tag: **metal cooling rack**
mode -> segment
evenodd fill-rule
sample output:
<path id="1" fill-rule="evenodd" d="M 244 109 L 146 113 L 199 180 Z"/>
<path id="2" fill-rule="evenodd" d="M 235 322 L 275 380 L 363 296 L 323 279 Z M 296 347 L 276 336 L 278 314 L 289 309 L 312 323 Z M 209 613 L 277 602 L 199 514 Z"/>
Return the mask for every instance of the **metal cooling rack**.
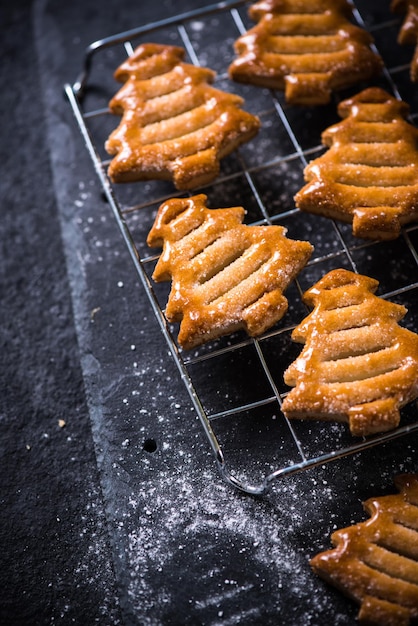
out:
<path id="1" fill-rule="evenodd" d="M 302 293 L 331 268 L 344 267 L 375 277 L 380 281 L 379 295 L 404 304 L 412 311 L 418 307 L 418 226 L 406 227 L 396 242 L 381 243 L 353 240 L 350 226 L 338 224 L 324 218 L 300 214 L 292 202 L 293 195 L 303 184 L 303 167 L 322 150 L 319 134 L 329 125 L 339 120 L 336 111 L 337 98 L 329 106 L 316 109 L 295 109 L 285 104 L 283 94 L 228 82 L 227 68 L 233 57 L 233 41 L 252 25 L 247 16 L 248 2 L 226 1 L 150 24 L 92 43 L 85 52 L 84 66 L 76 81 L 65 86 L 65 91 L 104 192 L 132 258 L 133 263 L 210 444 L 222 475 L 228 483 L 249 494 L 263 494 L 276 479 L 347 456 L 418 430 L 418 407 L 414 402 L 402 411 L 401 427 L 391 432 L 361 440 L 353 440 L 344 424 L 288 421 L 279 410 L 286 391 L 282 378 L 283 372 L 301 350 L 291 342 L 290 333 L 307 313 L 301 299 Z M 280 223 L 288 228 L 289 238 L 309 239 L 316 248 L 312 259 L 288 291 L 289 310 L 282 322 L 256 340 L 238 333 L 201 347 L 191 353 L 181 351 L 176 342 L 177 329 L 166 322 L 164 311 L 169 285 L 155 285 L 150 277 L 157 258 L 147 247 L 145 241 L 159 205 L 168 198 L 178 195 L 170 183 L 162 182 L 113 185 L 106 174 L 109 158 L 104 152 L 104 140 L 119 121 L 107 108 L 108 101 L 119 88 L 113 80 L 113 71 L 136 46 L 145 40 L 184 46 L 190 62 L 210 67 L 218 72 L 216 83 L 220 88 L 242 94 L 245 100 L 244 108 L 258 115 L 263 123 L 259 136 L 222 162 L 220 175 L 214 183 L 193 193 L 206 193 L 211 208 L 241 204 L 247 209 L 247 223 L 258 224 Z M 409 80 L 409 62 L 413 50 L 398 47 L 395 40 L 402 20 L 383 8 L 381 1 L 363 3 L 359 0 L 354 11 L 354 19 L 374 36 L 376 47 L 386 64 L 378 84 L 411 104 L 411 120 L 418 111 L 418 101 L 411 102 L 413 92 Z M 409 313 L 403 324 L 418 332 L 416 317 Z M 368 86 L 358 85 L 352 94 Z"/>

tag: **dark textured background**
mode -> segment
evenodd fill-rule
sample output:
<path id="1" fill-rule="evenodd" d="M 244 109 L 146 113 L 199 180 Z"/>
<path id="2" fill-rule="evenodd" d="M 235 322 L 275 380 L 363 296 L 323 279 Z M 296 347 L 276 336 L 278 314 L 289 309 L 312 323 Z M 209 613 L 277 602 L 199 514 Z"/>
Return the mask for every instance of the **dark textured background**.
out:
<path id="1" fill-rule="evenodd" d="M 416 470 L 417 435 L 285 480 L 284 486 L 260 501 L 238 494 L 222 483 L 197 420 L 146 300 L 133 275 L 131 263 L 114 226 L 62 92 L 63 85 L 77 76 L 85 46 L 93 40 L 188 8 L 190 2 L 120 2 L 23 0 L 0 3 L 1 97 L 1 221 L 1 388 L 0 433 L 1 469 L 0 623 L 5 625 L 90 624 L 355 624 L 356 607 L 314 577 L 307 564 L 308 557 L 327 547 L 332 529 L 364 519 L 360 501 L 392 490 L 393 474 Z M 155 451 L 146 444 L 150 439 L 158 444 Z M 193 1 L 193 7 L 209 4 Z"/>

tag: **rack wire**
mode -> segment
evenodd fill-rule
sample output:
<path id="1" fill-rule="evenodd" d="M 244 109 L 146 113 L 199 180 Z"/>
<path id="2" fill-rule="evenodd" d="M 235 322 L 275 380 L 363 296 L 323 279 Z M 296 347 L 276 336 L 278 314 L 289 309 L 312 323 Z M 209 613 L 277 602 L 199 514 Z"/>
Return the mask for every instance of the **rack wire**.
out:
<path id="1" fill-rule="evenodd" d="M 211 447 L 221 474 L 227 482 L 243 492 L 256 495 L 266 493 L 277 479 L 362 451 L 418 430 L 418 412 L 416 402 L 402 409 L 400 427 L 390 432 L 354 441 L 344 424 L 287 420 L 279 408 L 288 390 L 283 383 L 283 372 L 300 351 L 290 339 L 291 331 L 307 313 L 302 300 L 302 293 L 330 269 L 343 267 L 378 278 L 380 283 L 379 296 L 404 304 L 412 312 L 418 305 L 418 226 L 405 227 L 396 242 L 363 242 L 352 238 L 351 227 L 316 216 L 302 215 L 293 204 L 294 193 L 303 185 L 303 169 L 310 160 L 321 153 L 320 135 L 325 128 L 338 120 L 336 111 L 337 97 L 326 107 L 298 109 L 287 105 L 281 93 L 254 87 L 235 84 L 228 80 L 227 68 L 233 57 L 233 41 L 252 25 L 247 17 L 248 1 L 228 1 L 214 4 L 93 42 L 86 50 L 82 69 L 74 84 L 65 84 L 65 92 L 105 195 L 166 341 Z M 140 43 L 146 41 L 175 44 L 185 47 L 189 62 L 210 67 L 217 72 L 216 84 L 222 89 L 242 94 L 245 108 L 261 117 L 262 129 L 257 137 L 223 161 L 218 180 L 197 192 L 206 193 L 211 208 L 241 204 L 247 211 L 246 224 L 282 224 L 292 239 L 310 239 L 315 249 L 313 257 L 286 294 L 290 308 L 284 319 L 259 338 L 250 338 L 239 333 L 215 341 L 189 352 L 183 351 L 176 342 L 176 329 L 166 321 L 164 311 L 169 285 L 155 285 L 151 277 L 157 258 L 146 246 L 146 236 L 152 225 L 158 206 L 168 198 L 180 195 L 170 183 L 161 181 L 115 185 L 107 177 L 108 156 L 104 152 L 104 140 L 119 122 L 106 105 L 117 89 L 112 72 Z M 400 48 L 395 42 L 401 19 L 382 10 L 380 1 L 363 3 L 359 0 L 354 10 L 354 20 L 374 36 L 376 48 L 386 64 L 377 84 L 410 103 L 412 121 L 418 102 L 411 102 L 412 92 L 408 75 L 410 50 Z M 416 317 L 410 313 L 404 322 L 412 331 L 418 332 Z"/>

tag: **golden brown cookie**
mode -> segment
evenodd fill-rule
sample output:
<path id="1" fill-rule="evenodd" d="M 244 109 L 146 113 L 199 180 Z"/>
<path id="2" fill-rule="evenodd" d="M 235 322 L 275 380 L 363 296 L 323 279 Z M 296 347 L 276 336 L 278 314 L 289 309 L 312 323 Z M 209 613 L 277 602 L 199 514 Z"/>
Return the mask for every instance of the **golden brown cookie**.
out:
<path id="1" fill-rule="evenodd" d="M 202 194 L 189 198 L 171 199 L 161 205 L 147 240 L 149 247 L 164 247 L 153 275 L 155 281 L 173 280 L 165 314 L 169 322 L 180 322 L 178 341 L 183 348 L 187 349 L 243 328 L 251 336 L 259 335 L 283 317 L 287 309 L 287 300 L 282 293 L 307 262 L 312 252 L 312 246 L 307 242 L 289 240 L 285 236 L 286 230 L 279 226 L 249 226 L 242 223 L 245 213 L 243 207 L 233 207 L 222 209 L 207 209 L 206 196 Z"/>
<path id="2" fill-rule="evenodd" d="M 250 7 L 249 15 L 257 24 L 235 42 L 236 58 L 229 67 L 229 75 L 234 80 L 284 91 L 288 103 L 306 105 L 321 105 L 329 102 L 331 93 L 370 78 L 382 70 L 382 60 L 371 48 L 372 37 L 363 29 L 350 23 L 352 8 L 347 0 L 261 0 Z"/>
<path id="3" fill-rule="evenodd" d="M 310 162 L 304 171 L 305 180 L 309 182 L 295 196 L 296 207 L 304 211 L 352 223 L 354 235 L 365 239 L 388 240 L 398 237 L 402 225 L 418 219 L 418 130 L 405 120 L 409 111 L 408 105 L 379 88 L 370 88 L 340 103 L 338 111 L 343 121 L 328 128 L 322 135 L 322 143 L 330 148 L 326 153 Z"/>
<path id="4" fill-rule="evenodd" d="M 413 82 L 418 82 L 418 0 L 392 0 L 391 5 L 391 10 L 395 12 L 406 13 L 406 16 L 398 35 L 398 43 L 401 45 L 415 45 L 415 50 L 410 67 L 410 77 Z"/>
<path id="5" fill-rule="evenodd" d="M 313 569 L 323 579 L 336 587 L 361 606 L 358 618 L 361 624 L 380 626 L 406 626 L 417 623 L 418 617 L 418 475 L 404 475 L 395 477 L 395 483 L 400 493 L 369 499 L 362 505 L 371 518 L 366 521 L 334 532 L 330 538 L 335 548 L 316 555 L 310 562 Z"/>
<path id="6" fill-rule="evenodd" d="M 398 426 L 400 418 L 399 409 L 418 397 L 418 335 L 397 325 L 406 313 L 406 308 L 373 295 L 378 285 L 377 280 L 342 269 L 337 269 L 328 273 L 304 294 L 304 302 L 314 310 L 293 330 L 292 339 L 305 345 L 298 358 L 289 366 L 284 375 L 285 383 L 293 388 L 284 400 L 282 408 L 286 417 L 293 419 L 315 419 L 348 423 L 353 436 L 365 436 L 390 430 Z"/>
<path id="7" fill-rule="evenodd" d="M 122 117 L 120 124 L 111 134 L 106 143 L 106 149 L 113 157 L 108 169 L 109 178 L 116 183 L 142 180 L 161 179 L 172 180 L 178 189 L 191 189 L 210 182 L 219 174 L 219 160 L 258 133 L 260 123 L 257 117 L 241 109 L 243 98 L 214 88 L 211 84 L 215 75 L 211 70 L 183 63 L 184 52 L 182 48 L 149 43 L 139 46 L 131 57 L 116 70 L 115 78 L 125 84 L 109 103 L 110 111 Z"/>

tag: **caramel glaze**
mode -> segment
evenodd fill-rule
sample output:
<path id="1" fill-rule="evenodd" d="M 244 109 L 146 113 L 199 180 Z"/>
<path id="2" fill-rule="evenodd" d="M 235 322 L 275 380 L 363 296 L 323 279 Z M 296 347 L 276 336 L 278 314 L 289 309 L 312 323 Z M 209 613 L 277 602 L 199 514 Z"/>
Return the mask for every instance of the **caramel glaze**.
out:
<path id="1" fill-rule="evenodd" d="M 285 91 L 286 100 L 290 103 L 304 105 L 322 105 L 328 103 L 332 92 L 349 86 L 378 74 L 382 68 L 382 60 L 371 48 L 372 38 L 365 30 L 354 25 L 346 17 L 352 14 L 349 3 L 342 0 L 269 0 L 263 0 L 250 7 L 250 16 L 258 23 L 235 42 L 236 58 L 229 67 L 229 75 L 234 80 Z"/>
<path id="2" fill-rule="evenodd" d="M 110 134 L 105 147 L 109 154 L 115 155 L 107 169 L 112 182 L 127 182 L 140 180 L 161 179 L 172 180 L 178 189 L 186 190 L 211 182 L 219 173 L 221 159 L 254 136 L 259 130 L 260 122 L 257 117 L 241 109 L 244 100 L 238 96 L 216 89 L 210 83 L 215 79 L 215 73 L 209 69 L 196 67 L 182 62 L 184 51 L 179 47 L 154 44 L 144 44 L 136 49 L 133 56 L 118 68 L 115 74 L 116 79 L 124 83 L 122 87 L 109 103 L 110 111 L 122 117 L 119 126 Z"/>
<path id="3" fill-rule="evenodd" d="M 367 239 L 390 240 L 399 236 L 402 225 L 418 219 L 418 130 L 405 119 L 409 111 L 408 104 L 398 100 L 383 90 L 375 87 L 364 90 L 355 96 L 340 103 L 338 111 L 343 121 L 328 128 L 322 135 L 322 143 L 330 148 L 326 153 L 309 163 L 304 172 L 305 180 L 309 182 L 295 196 L 296 207 L 304 211 L 352 223 L 354 236 Z"/>
<path id="4" fill-rule="evenodd" d="M 398 43 L 401 45 L 414 45 L 415 49 L 410 66 L 410 77 L 413 82 L 418 82 L 418 0 L 392 0 L 391 5 L 391 10 L 398 13 L 406 13 L 404 21 L 398 35 Z"/>
<path id="5" fill-rule="evenodd" d="M 305 344 L 301 354 L 285 371 L 284 378 L 287 385 L 293 387 L 283 402 L 282 409 L 286 417 L 293 419 L 315 419 L 348 423 L 352 436 L 365 436 L 390 430 L 398 426 L 400 419 L 399 409 L 418 397 L 418 335 L 397 325 L 406 313 L 406 308 L 373 295 L 379 284 L 373 279 L 339 268 L 330 272 L 304 294 L 304 301 L 314 309 L 293 331 L 292 340 Z"/>
<path id="6" fill-rule="evenodd" d="M 310 562 L 313 569 L 318 575 L 361 605 L 358 617 L 359 623 L 378 626 L 407 626 L 418 621 L 418 475 L 404 475 L 395 477 L 395 483 L 400 493 L 369 499 L 363 505 L 365 510 L 371 517 L 366 521 L 334 532 L 330 538 L 335 548 L 316 555 Z"/>
<path id="7" fill-rule="evenodd" d="M 178 341 L 183 348 L 188 349 L 226 334 L 243 329 L 251 336 L 259 335 L 283 317 L 287 310 L 287 301 L 282 293 L 307 262 L 312 252 L 312 246 L 307 242 L 288 240 L 285 235 L 287 230 L 280 226 L 250 226 L 242 224 L 245 214 L 243 207 L 233 207 L 222 209 L 207 209 L 205 195 L 201 194 L 187 199 L 171 199 L 161 205 L 147 240 L 148 246 L 164 248 L 152 276 L 155 281 L 173 280 L 165 313 L 169 322 L 180 322 Z"/>

